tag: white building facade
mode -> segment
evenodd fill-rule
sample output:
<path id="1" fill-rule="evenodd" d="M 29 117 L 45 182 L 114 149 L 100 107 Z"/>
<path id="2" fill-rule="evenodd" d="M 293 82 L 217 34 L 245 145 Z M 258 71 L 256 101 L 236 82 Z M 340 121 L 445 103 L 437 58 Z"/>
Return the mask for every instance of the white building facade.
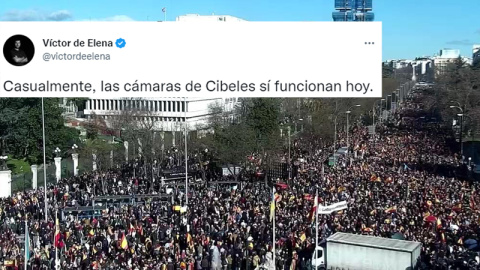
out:
<path id="1" fill-rule="evenodd" d="M 139 121 L 147 121 L 152 122 L 156 130 L 173 132 L 182 130 L 186 122 L 188 130 L 202 130 L 206 125 L 211 112 L 211 106 L 222 106 L 225 111 L 232 111 L 238 99 L 236 98 L 172 98 L 162 97 L 164 98 L 145 98 L 139 99 L 129 98 L 107 99 L 91 99 L 87 100 L 84 112 L 85 117 L 88 119 L 95 117 L 99 117 L 104 120 L 108 127 L 112 127 L 115 118 L 128 114 Z"/>
<path id="2" fill-rule="evenodd" d="M 445 71 L 448 65 L 455 62 L 460 56 L 460 51 L 457 49 L 441 49 L 439 55 L 435 57 L 434 58 L 434 63 L 436 74 L 437 75 L 443 74 Z"/>

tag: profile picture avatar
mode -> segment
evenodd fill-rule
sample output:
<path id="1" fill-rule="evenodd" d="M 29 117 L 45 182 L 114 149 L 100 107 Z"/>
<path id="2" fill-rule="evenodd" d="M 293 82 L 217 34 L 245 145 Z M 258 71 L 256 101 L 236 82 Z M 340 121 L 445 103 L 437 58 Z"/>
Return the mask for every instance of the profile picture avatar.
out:
<path id="1" fill-rule="evenodd" d="M 21 35 L 16 35 L 11 37 L 5 42 L 3 50 L 4 56 L 7 61 L 11 64 L 15 66 L 23 66 L 28 64 L 32 60 L 35 51 L 34 46 L 32 42 L 28 37 Z"/>

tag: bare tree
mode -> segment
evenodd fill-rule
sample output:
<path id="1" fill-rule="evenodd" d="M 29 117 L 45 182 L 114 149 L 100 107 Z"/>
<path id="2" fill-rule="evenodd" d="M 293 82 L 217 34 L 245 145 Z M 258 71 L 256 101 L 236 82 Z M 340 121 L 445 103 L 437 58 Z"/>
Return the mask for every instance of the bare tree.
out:
<path id="1" fill-rule="evenodd" d="M 125 101 L 126 106 L 116 115 L 113 118 L 111 122 L 111 128 L 124 140 L 128 141 L 133 154 L 132 156 L 141 156 L 147 161 L 151 162 L 152 161 L 161 154 L 164 141 L 159 133 L 163 132 L 162 121 L 162 117 L 156 114 L 149 106 L 145 106 L 145 103 L 151 101 L 141 98 L 130 98 Z"/>

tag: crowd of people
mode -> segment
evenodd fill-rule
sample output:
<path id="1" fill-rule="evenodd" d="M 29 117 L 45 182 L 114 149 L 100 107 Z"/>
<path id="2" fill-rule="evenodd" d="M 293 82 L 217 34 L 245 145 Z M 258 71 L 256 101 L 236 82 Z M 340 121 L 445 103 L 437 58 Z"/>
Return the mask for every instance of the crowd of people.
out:
<path id="1" fill-rule="evenodd" d="M 377 123 L 375 136 L 369 134 L 368 128 L 359 123 L 350 130 L 349 136 L 344 132 L 338 134 L 336 147 L 349 147 L 349 152 L 338 157 L 333 165 L 326 162 L 335 149 L 331 146 L 309 146 L 305 148 L 299 143 L 292 149 L 296 169 L 292 178 L 284 184 L 278 184 L 274 196 L 271 187 L 262 182 L 243 181 L 235 177 L 216 177 L 212 180 L 231 180 L 227 183 L 206 181 L 192 181 L 186 194 L 184 187 L 174 182 L 166 182 L 151 174 L 146 173 L 142 164 L 133 163 L 103 172 L 95 171 L 64 179 L 44 189 L 22 191 L 0 201 L 0 258 L 4 268 L 19 269 L 27 265 L 27 269 L 54 269 L 56 265 L 63 269 L 114 269 L 207 270 L 310 269 L 315 242 L 315 228 L 311 212 L 317 191 L 320 205 L 328 205 L 342 201 L 348 201 L 348 209 L 331 214 L 318 216 L 320 243 L 335 232 L 343 232 L 417 241 L 423 243 L 419 268 L 424 269 L 447 269 L 478 264 L 477 249 L 480 217 L 478 184 L 460 179 L 458 171 L 463 159 L 450 149 L 451 130 L 434 121 L 428 121 L 420 104 L 411 99 L 398 108 L 390 119 Z M 273 239 L 272 199 L 276 200 L 275 213 L 275 244 Z"/>
<path id="2" fill-rule="evenodd" d="M 445 127 L 440 123 L 426 117 L 418 98 L 410 99 L 387 120 L 377 124 L 375 136 L 370 135 L 367 127 L 359 124 L 350 133 L 348 146 L 346 132 L 339 135 L 340 146 L 349 147 L 349 154 L 340 156 L 336 161 L 335 166 L 326 166 L 325 159 L 332 154 L 333 148 L 320 149 L 314 153 L 308 153 L 296 148 L 296 160 L 302 160 L 299 173 L 287 187 L 278 191 L 281 199 L 276 208 L 278 248 L 277 269 L 309 269 L 314 251 L 315 237 L 315 229 L 310 212 L 313 207 L 315 194 L 318 189 L 319 204 L 328 205 L 345 200 L 348 204 L 348 208 L 330 215 L 318 215 L 320 242 L 336 232 L 343 232 L 422 242 L 421 258 L 418 265 L 419 269 L 477 269 L 479 263 L 477 243 L 480 232 L 479 184 L 460 177 L 462 158 L 451 150 L 452 131 L 450 127 Z"/>
<path id="3" fill-rule="evenodd" d="M 254 183 L 228 184 L 217 183 L 213 186 L 201 181 L 189 185 L 188 208 L 183 206 L 185 195 L 180 187 L 165 182 L 162 190 L 155 190 L 147 197 L 136 201 L 135 196 L 149 194 L 147 180 L 140 177 L 127 176 L 131 165 L 103 173 L 94 172 L 63 180 L 48 188 L 46 193 L 41 189 L 22 192 L 1 201 L 1 243 L 0 258 L 7 265 L 22 267 L 25 255 L 21 235 L 25 234 L 27 221 L 29 240 L 29 254 L 28 269 L 52 269 L 57 264 L 63 269 L 229 269 L 257 269 L 261 266 L 273 270 L 273 262 L 270 215 L 270 195 L 263 185 Z M 91 207 L 83 212 L 76 212 L 77 207 Z M 101 201 L 93 200 L 99 196 L 105 197 Z M 45 193 L 47 197 L 47 209 L 44 204 Z M 154 195 L 164 194 L 161 198 Z"/>

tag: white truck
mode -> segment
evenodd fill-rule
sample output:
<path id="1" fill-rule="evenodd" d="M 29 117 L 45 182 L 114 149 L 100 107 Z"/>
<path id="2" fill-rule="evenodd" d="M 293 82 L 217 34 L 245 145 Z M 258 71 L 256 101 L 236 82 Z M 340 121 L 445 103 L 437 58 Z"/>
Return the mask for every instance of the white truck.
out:
<path id="1" fill-rule="evenodd" d="M 315 257 L 315 251 L 312 257 L 312 263 L 313 269 L 320 270 L 338 270 L 336 269 L 347 270 L 415 270 L 420 256 L 422 244 L 418 242 L 400 240 L 362 235 L 343 233 L 337 233 L 327 238 L 325 247 L 317 246 L 317 257 Z"/>

